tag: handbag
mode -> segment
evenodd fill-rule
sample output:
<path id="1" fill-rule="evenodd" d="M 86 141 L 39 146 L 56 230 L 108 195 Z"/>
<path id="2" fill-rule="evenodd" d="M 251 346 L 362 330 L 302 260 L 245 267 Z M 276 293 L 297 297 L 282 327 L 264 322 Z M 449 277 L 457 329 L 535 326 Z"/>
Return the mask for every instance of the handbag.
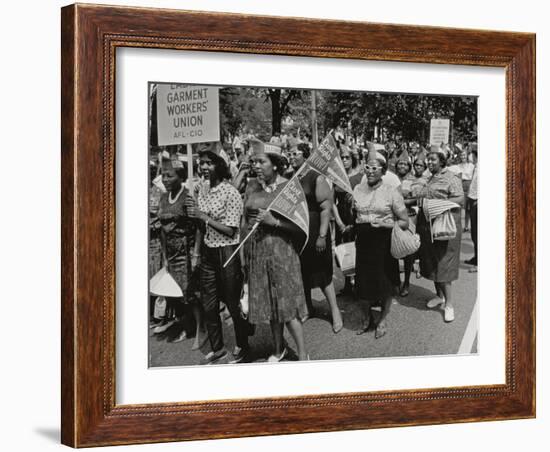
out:
<path id="1" fill-rule="evenodd" d="M 392 232 L 390 252 L 393 257 L 397 259 L 401 259 L 417 252 L 420 247 L 420 238 L 418 234 L 415 234 L 408 229 L 403 231 L 396 223 L 393 228 Z"/>
<path id="2" fill-rule="evenodd" d="M 335 254 L 337 263 L 342 272 L 345 276 L 351 276 L 355 274 L 355 269 L 356 251 L 355 242 L 347 242 L 339 245 L 335 247 Z"/>
<path id="3" fill-rule="evenodd" d="M 156 319 L 162 319 L 166 316 L 166 312 L 167 304 L 166 299 L 163 297 L 157 297 L 155 300 L 153 316 Z"/>
<path id="4" fill-rule="evenodd" d="M 435 218 L 431 227 L 432 235 L 432 240 L 444 241 L 454 239 L 457 233 L 457 229 L 455 221 L 450 211 L 448 210 L 435 217 Z"/>

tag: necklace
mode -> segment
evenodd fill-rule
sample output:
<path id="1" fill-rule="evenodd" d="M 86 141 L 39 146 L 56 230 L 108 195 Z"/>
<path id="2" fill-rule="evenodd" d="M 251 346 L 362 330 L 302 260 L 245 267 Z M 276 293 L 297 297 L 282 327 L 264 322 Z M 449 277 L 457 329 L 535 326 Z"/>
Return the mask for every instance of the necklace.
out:
<path id="1" fill-rule="evenodd" d="M 173 200 L 172 195 L 172 194 L 170 191 L 168 197 L 168 201 L 170 204 L 174 204 L 178 199 L 182 192 L 183 192 L 184 188 L 183 183 L 180 189 Z"/>
<path id="2" fill-rule="evenodd" d="M 263 181 L 262 180 L 261 185 L 264 191 L 268 192 L 266 193 L 271 193 L 275 191 L 277 187 L 277 186 L 280 182 L 281 177 L 277 175 L 273 183 L 269 184 L 267 184 Z"/>

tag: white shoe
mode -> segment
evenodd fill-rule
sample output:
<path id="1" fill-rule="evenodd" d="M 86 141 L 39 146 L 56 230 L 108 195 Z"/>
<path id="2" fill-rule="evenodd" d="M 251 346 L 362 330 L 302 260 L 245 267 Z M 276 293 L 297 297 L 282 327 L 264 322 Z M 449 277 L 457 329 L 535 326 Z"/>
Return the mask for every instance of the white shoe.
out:
<path id="1" fill-rule="evenodd" d="M 270 363 L 279 362 L 286 356 L 287 350 L 288 349 L 284 348 L 283 351 L 280 356 L 274 355 L 269 356 L 269 357 L 267 360 L 267 362 L 272 362 Z"/>
<path id="2" fill-rule="evenodd" d="M 427 308 L 431 309 L 436 308 L 436 307 L 445 303 L 445 299 L 435 296 L 435 297 L 428 301 L 426 305 L 428 307 Z"/>
<path id="3" fill-rule="evenodd" d="M 444 318 L 445 322 L 452 322 L 454 319 L 455 318 L 454 313 L 454 308 L 451 306 L 446 306 L 444 309 Z"/>

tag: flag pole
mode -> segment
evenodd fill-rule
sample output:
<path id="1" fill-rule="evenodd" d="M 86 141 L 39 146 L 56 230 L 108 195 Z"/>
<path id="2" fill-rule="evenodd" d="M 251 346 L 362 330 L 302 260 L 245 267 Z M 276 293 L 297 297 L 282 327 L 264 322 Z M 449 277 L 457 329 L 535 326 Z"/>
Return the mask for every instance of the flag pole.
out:
<path id="1" fill-rule="evenodd" d="M 311 100 L 312 118 L 311 116 L 312 124 L 312 136 L 313 146 L 316 150 L 319 144 L 318 141 L 317 115 L 316 100 L 316 91 L 312 89 L 311 94 Z"/>
<path id="2" fill-rule="evenodd" d="M 236 255 L 245 243 L 255 231 L 258 227 L 260 223 L 256 222 L 244 239 L 240 243 L 236 249 L 223 265 L 224 269 L 229 263 Z M 296 177 L 303 172 L 304 169 L 312 169 L 307 163 L 304 163 L 297 171 L 289 181 Z M 266 211 L 269 211 L 271 207 L 277 200 L 280 194 L 280 192 L 273 200 L 266 209 Z"/>
<path id="3" fill-rule="evenodd" d="M 187 184 L 190 196 L 193 196 L 194 192 L 193 187 L 193 163 L 192 146 L 189 142 L 187 145 Z"/>

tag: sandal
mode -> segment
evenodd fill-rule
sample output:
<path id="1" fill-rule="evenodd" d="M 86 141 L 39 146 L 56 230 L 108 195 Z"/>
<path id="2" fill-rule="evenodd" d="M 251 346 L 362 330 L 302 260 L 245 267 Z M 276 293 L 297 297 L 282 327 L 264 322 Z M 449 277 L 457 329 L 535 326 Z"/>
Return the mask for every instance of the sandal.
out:
<path id="1" fill-rule="evenodd" d="M 369 328 L 368 324 L 367 326 L 362 327 L 360 330 L 356 331 L 356 335 L 362 335 L 368 332 Z"/>
<path id="2" fill-rule="evenodd" d="M 387 332 L 387 328 L 385 323 L 381 323 L 376 327 L 375 334 L 375 338 L 378 339 L 383 337 Z"/>
<path id="3" fill-rule="evenodd" d="M 172 339 L 168 339 L 168 341 L 166 342 L 177 343 L 181 342 L 187 339 L 187 334 L 185 328 L 179 335 Z"/>
<path id="4" fill-rule="evenodd" d="M 409 295 L 409 289 L 408 291 L 409 286 L 407 285 L 408 286 L 403 285 L 400 291 L 399 296 L 401 297 L 405 297 Z"/>
<path id="5" fill-rule="evenodd" d="M 333 324 L 332 327 L 334 334 L 338 334 L 343 328 L 343 320 L 341 319 L 339 323 L 336 325 Z"/>

